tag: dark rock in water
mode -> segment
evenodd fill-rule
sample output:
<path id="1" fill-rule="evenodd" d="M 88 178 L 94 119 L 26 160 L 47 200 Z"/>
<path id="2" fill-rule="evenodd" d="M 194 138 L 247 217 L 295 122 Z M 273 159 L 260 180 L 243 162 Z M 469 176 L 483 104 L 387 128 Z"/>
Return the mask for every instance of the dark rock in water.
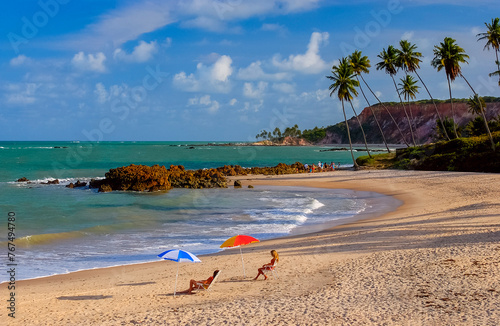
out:
<path id="1" fill-rule="evenodd" d="M 59 184 L 59 180 L 57 179 L 53 179 L 55 180 L 50 180 L 46 182 L 42 182 L 41 184 L 50 185 L 55 184 Z"/>
<path id="2" fill-rule="evenodd" d="M 18 178 L 17 182 L 29 182 L 30 180 L 25 177 L 23 177 L 19 179 Z"/>
<path id="3" fill-rule="evenodd" d="M 195 149 L 195 147 L 191 146 L 186 149 Z"/>
<path id="4" fill-rule="evenodd" d="M 242 186 L 242 184 L 240 180 L 235 180 L 234 183 L 234 187 L 237 188 L 241 188 Z"/>
<path id="5" fill-rule="evenodd" d="M 77 180 L 77 182 L 75 184 L 71 183 L 68 185 L 65 186 L 68 188 L 74 188 L 83 187 L 87 185 L 87 183 L 85 182 L 80 182 L 80 180 Z"/>
<path id="6" fill-rule="evenodd" d="M 248 188 L 254 188 L 254 186 L 250 185 L 248 185 Z"/>
<path id="7" fill-rule="evenodd" d="M 77 181 L 74 186 L 75 187 L 83 187 L 87 185 L 87 183 L 85 182 L 80 182 L 80 180 L 77 180 Z"/>
<path id="8" fill-rule="evenodd" d="M 113 190 L 110 185 L 106 184 L 104 184 L 100 186 L 98 191 L 101 192 L 109 192 L 113 191 Z"/>
<path id="9" fill-rule="evenodd" d="M 347 151 L 348 149 L 344 147 L 340 148 L 336 148 L 326 149 L 320 150 L 320 152 L 337 151 Z"/>
<path id="10" fill-rule="evenodd" d="M 63 146 L 54 146 L 53 148 L 58 149 L 67 148 L 69 147 Z"/>

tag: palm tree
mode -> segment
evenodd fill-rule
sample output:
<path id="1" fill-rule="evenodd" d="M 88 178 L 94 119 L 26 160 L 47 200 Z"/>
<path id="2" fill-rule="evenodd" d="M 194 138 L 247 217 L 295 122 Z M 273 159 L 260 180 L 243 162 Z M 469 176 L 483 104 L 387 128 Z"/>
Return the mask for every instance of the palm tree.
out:
<path id="1" fill-rule="evenodd" d="M 469 63 L 465 60 L 469 58 L 464 49 L 458 46 L 453 38 L 445 37 L 443 42 L 441 42 L 439 46 L 434 46 L 434 58 L 430 64 L 440 72 L 444 67 L 446 73 L 449 89 L 452 114 L 455 137 L 458 138 L 458 134 L 456 128 L 453 106 L 453 103 L 451 89 L 451 82 L 453 82 L 458 75 L 461 75 L 461 70 L 460 63 Z"/>
<path id="2" fill-rule="evenodd" d="M 500 69 L 494 72 L 489 74 L 490 77 L 492 77 L 496 75 L 500 76 Z M 500 66 L 500 61 L 496 61 L 496 64 Z M 499 87 L 500 85 L 500 77 L 499 79 Z"/>
<path id="3" fill-rule="evenodd" d="M 377 57 L 383 60 L 376 64 L 376 70 L 385 70 L 386 73 L 390 75 L 392 79 L 401 104 L 406 115 L 407 115 L 406 109 L 403 103 L 396 84 L 394 76 L 395 76 L 399 67 L 398 56 L 398 51 L 390 44 L 387 49 L 383 49 L 383 50 Z"/>
<path id="4" fill-rule="evenodd" d="M 356 78 L 359 84 L 358 75 L 364 80 L 361 73 L 369 73 L 369 69 L 367 69 L 371 67 L 370 61 L 367 56 L 362 56 L 361 51 L 357 50 L 349 56 L 349 60 L 352 67 L 356 75 Z M 390 150 L 387 143 L 385 136 L 378 120 L 373 109 L 370 104 L 360 84 L 360 89 L 363 96 L 368 106 L 371 111 L 375 121 L 380 131 L 384 143 L 389 154 Z"/>
<path id="5" fill-rule="evenodd" d="M 413 121 L 413 116 L 411 112 L 410 103 L 410 99 L 415 99 L 417 94 L 420 87 L 416 85 L 417 81 L 411 76 L 407 74 L 406 77 L 401 79 L 401 83 L 399 83 L 400 88 L 398 89 L 399 93 L 403 95 L 405 100 L 407 101 L 408 107 L 410 111 L 411 118 Z M 416 147 L 416 144 L 412 128 L 412 124 L 410 122 L 410 118 L 409 120 L 408 115 L 406 115 L 407 117 L 413 142 Z"/>
<path id="6" fill-rule="evenodd" d="M 351 155 L 353 162 L 354 168 L 358 169 L 359 167 L 354 158 L 351 138 L 348 124 L 344 107 L 344 101 L 350 101 L 353 99 L 353 95 L 357 96 L 358 94 L 355 88 L 359 86 L 359 82 L 354 79 L 355 75 L 351 65 L 348 62 L 346 58 L 342 58 L 338 66 L 334 65 L 332 68 L 332 76 L 325 76 L 334 82 L 329 86 L 330 94 L 331 97 L 336 91 L 338 97 L 342 104 L 342 108 L 348 136 L 350 148 Z"/>
<path id="7" fill-rule="evenodd" d="M 443 122 L 436 104 L 431 94 L 426 85 L 418 73 L 418 69 L 420 69 L 420 65 L 422 54 L 416 51 L 417 47 L 415 44 L 411 44 L 408 40 L 400 40 L 400 49 L 398 52 L 398 58 L 399 64 L 406 72 L 415 73 L 420 81 L 423 85 L 432 101 L 436 111 L 438 119 L 442 125 L 445 137 L 450 140 Z"/>
<path id="8" fill-rule="evenodd" d="M 372 94 L 376 99 L 380 105 L 384 108 L 394 123 L 396 127 L 399 132 L 404 143 L 409 147 L 409 145 L 404 136 L 396 121 L 388 108 L 384 105 L 376 94 L 370 87 L 365 80 L 361 74 L 359 74 L 364 83 Z M 369 73 L 368 69 L 364 70 L 362 71 L 368 73 Z M 368 59 L 368 63 L 369 65 L 369 61 Z"/>
<path id="9" fill-rule="evenodd" d="M 469 109 L 469 111 L 474 113 L 477 114 L 481 114 L 483 118 L 488 135 L 489 138 L 491 143 L 492 150 L 495 151 L 496 147 L 490 130 L 486 119 L 485 112 L 486 105 L 484 99 L 477 94 L 471 86 L 465 77 L 461 74 L 462 78 L 466 81 L 470 88 L 473 90 L 474 94 L 468 101 Z"/>
<path id="10" fill-rule="evenodd" d="M 372 158 L 371 154 L 370 153 L 368 148 L 366 136 L 364 130 L 357 114 L 353 105 L 352 101 L 350 99 L 349 102 L 356 118 L 361 129 L 365 145 L 365 147 L 369 157 Z M 358 82 L 358 87 L 359 85 L 359 80 Z"/>
<path id="11" fill-rule="evenodd" d="M 478 38 L 478 41 L 483 40 L 487 40 L 486 44 L 484 48 L 489 50 L 491 46 L 495 51 L 496 59 L 495 64 L 496 62 L 499 72 L 500 70 L 500 63 L 498 54 L 500 50 L 500 20 L 497 16 L 497 18 L 493 19 L 491 24 L 485 23 L 488 30 L 487 32 L 477 34 Z M 499 80 L 499 86 L 500 84 L 500 78 Z"/>

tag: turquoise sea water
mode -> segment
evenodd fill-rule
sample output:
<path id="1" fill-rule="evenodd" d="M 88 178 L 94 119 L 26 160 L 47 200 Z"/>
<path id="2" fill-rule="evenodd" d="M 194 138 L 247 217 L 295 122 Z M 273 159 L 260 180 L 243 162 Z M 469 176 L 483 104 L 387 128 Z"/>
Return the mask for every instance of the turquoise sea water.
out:
<path id="1" fill-rule="evenodd" d="M 117 142 L 95 143 L 63 142 L 0 142 L 0 158 L 3 166 L 0 172 L 0 220 L 0 245 L 7 251 L 7 220 L 9 212 L 15 212 L 17 280 L 38 277 L 85 269 L 158 260 L 156 254 L 171 248 L 182 248 L 197 254 L 216 252 L 223 241 L 235 234 L 249 234 L 262 240 L 287 235 L 303 227 L 321 224 L 354 216 L 363 212 L 387 210 L 399 203 L 376 194 L 290 187 L 257 187 L 253 189 L 210 189 L 200 190 L 174 189 L 167 192 L 149 193 L 125 192 L 99 193 L 86 187 L 82 189 L 69 189 L 64 186 L 77 180 L 85 181 L 103 176 L 109 169 L 131 164 L 163 165 L 182 164 L 188 169 L 210 168 L 230 164 L 237 164 L 245 167 L 258 166 L 273 166 L 281 162 L 290 164 L 299 161 L 304 163 L 333 162 L 349 165 L 351 155 L 347 152 L 320 152 L 324 147 L 267 147 L 211 146 L 198 142 Z M 40 183 L 58 177 L 60 185 L 44 185 Z M 14 182 L 20 177 L 27 177 L 32 183 Z M 0 282 L 8 279 L 1 273 Z"/>

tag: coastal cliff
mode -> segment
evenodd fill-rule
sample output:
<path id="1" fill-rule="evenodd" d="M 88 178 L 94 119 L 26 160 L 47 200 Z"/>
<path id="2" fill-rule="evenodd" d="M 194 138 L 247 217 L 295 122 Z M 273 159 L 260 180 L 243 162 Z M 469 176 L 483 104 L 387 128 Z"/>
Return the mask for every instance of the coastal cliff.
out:
<path id="1" fill-rule="evenodd" d="M 423 144 L 432 142 L 438 117 L 433 103 L 419 104 L 412 103 L 408 106 L 405 106 L 409 116 L 413 124 L 412 126 L 417 144 Z M 387 142 L 393 144 L 399 144 L 404 143 L 397 128 L 386 109 L 380 105 L 374 105 L 372 108 L 384 132 Z M 367 107 L 358 115 L 367 137 L 367 142 L 372 144 L 383 143 L 382 137 L 369 107 Z M 348 143 L 348 140 L 344 122 L 340 122 L 335 125 L 326 128 L 326 136 L 317 142 L 317 144 L 343 144 Z M 398 104 L 391 104 L 386 107 L 395 120 L 405 136 L 407 141 L 411 141 L 409 126 L 403 108 Z M 459 126 L 465 126 L 469 121 L 473 120 L 476 116 L 468 112 L 468 103 L 460 102 L 453 105 L 455 120 Z M 363 141 L 361 130 L 354 116 L 348 122 L 353 143 L 362 143 Z M 486 116 L 488 120 L 500 116 L 500 102 L 487 103 Z M 438 103 L 437 107 L 442 118 L 448 117 L 452 118 L 451 103 Z"/>

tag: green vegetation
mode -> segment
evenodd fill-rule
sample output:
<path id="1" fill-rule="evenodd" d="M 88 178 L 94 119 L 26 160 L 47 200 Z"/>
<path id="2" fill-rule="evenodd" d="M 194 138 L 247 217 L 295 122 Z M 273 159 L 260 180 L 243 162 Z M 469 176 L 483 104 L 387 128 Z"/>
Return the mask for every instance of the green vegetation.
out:
<path id="1" fill-rule="evenodd" d="M 303 131 L 302 132 L 302 138 L 312 143 L 318 142 L 326 137 L 326 129 L 322 127 L 322 128 L 315 127 L 315 128 L 309 130 L 307 129 Z"/>
<path id="2" fill-rule="evenodd" d="M 302 137 L 302 133 L 299 128 L 297 124 L 296 124 L 292 127 L 287 127 L 284 132 L 281 132 L 280 128 L 276 127 L 272 133 L 263 129 L 260 133 L 256 135 L 256 139 L 260 139 L 269 140 L 273 142 L 277 142 L 281 141 L 286 137 L 291 137 L 300 138 Z"/>
<path id="3" fill-rule="evenodd" d="M 444 171 L 489 172 L 500 172 L 500 153 L 497 151 L 491 151 L 489 144 L 489 137 L 485 135 L 466 138 L 459 138 L 448 141 L 443 141 L 431 144 L 397 150 L 395 154 L 385 154 L 375 155 L 373 159 L 370 159 L 366 156 L 359 157 L 356 162 L 361 166 L 372 168 L 410 169 L 419 170 Z M 500 131 L 497 131 L 492 134 L 494 140 L 499 147 L 500 145 Z"/>

